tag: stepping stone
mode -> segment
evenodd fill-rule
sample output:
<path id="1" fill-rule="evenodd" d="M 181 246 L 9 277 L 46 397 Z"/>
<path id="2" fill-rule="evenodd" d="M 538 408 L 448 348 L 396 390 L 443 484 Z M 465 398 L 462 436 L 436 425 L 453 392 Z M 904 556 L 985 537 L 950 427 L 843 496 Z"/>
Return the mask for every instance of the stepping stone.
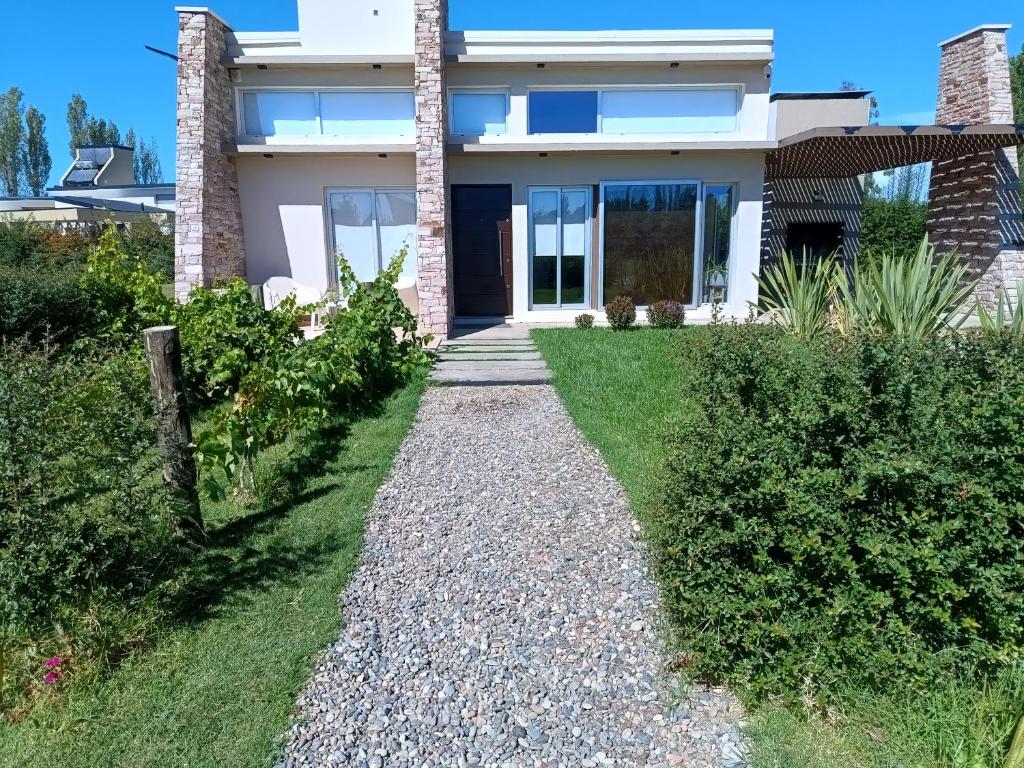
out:
<path id="1" fill-rule="evenodd" d="M 467 338 L 455 338 L 441 342 L 440 346 L 444 347 L 451 346 L 464 346 L 468 347 L 475 346 L 534 346 L 534 342 L 529 338 L 502 339 L 500 338 L 479 338 L 475 339 Z"/>
<path id="2" fill-rule="evenodd" d="M 528 360 L 538 361 L 543 360 L 539 352 L 512 352 L 496 351 L 475 353 L 442 351 L 437 358 L 441 362 L 476 362 L 500 360 L 507 360 L 511 361 Z"/>
<path id="3" fill-rule="evenodd" d="M 550 383 L 552 376 L 548 369 L 507 370 L 492 370 L 485 371 L 477 367 L 471 369 L 439 370 L 435 369 L 430 376 L 430 380 L 440 385 L 459 386 L 491 386 L 545 384 Z"/>
<path id="4" fill-rule="evenodd" d="M 547 366 L 540 360 L 459 360 L 445 360 L 436 363 L 435 370 L 470 369 L 503 370 L 528 369 L 547 370 Z"/>

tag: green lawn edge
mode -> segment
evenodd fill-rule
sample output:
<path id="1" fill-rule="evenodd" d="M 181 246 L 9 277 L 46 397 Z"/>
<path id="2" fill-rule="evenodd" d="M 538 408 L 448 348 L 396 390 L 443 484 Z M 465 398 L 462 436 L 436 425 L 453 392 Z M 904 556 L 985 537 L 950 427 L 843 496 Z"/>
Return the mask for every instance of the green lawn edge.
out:
<path id="1" fill-rule="evenodd" d="M 204 598 L 187 620 L 162 634 L 155 646 L 123 665 L 100 683 L 71 687 L 60 707 L 41 703 L 24 720 L 0 727 L 0 766 L 24 768 L 245 768 L 271 765 L 279 750 L 279 738 L 291 724 L 295 696 L 309 676 L 314 656 L 337 639 L 341 625 L 337 599 L 360 561 L 366 515 L 415 416 L 425 384 L 419 378 L 385 400 L 379 414 L 352 423 L 332 445 L 323 471 L 302 484 L 293 500 L 268 509 L 237 510 L 228 504 L 205 505 L 211 539 L 200 575 Z M 286 447 L 266 453 L 265 461 L 284 461 Z"/>

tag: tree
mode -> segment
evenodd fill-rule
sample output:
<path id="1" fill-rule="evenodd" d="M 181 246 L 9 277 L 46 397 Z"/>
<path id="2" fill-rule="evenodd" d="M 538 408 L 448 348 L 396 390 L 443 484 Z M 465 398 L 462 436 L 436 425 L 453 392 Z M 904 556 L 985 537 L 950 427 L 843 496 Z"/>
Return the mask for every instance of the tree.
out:
<path id="1" fill-rule="evenodd" d="M 69 148 L 72 159 L 74 158 L 76 148 L 89 144 L 87 130 L 88 114 L 86 101 L 78 94 L 73 94 L 67 109 L 67 123 L 70 135 Z"/>
<path id="2" fill-rule="evenodd" d="M 864 188 L 865 196 L 874 198 L 881 197 L 882 193 L 881 187 L 873 174 L 864 174 Z M 869 124 L 877 124 L 880 114 L 878 102 L 874 95 L 868 99 L 869 103 Z M 847 92 L 860 91 L 864 90 L 854 82 L 849 80 L 841 82 L 840 92 Z"/>
<path id="3" fill-rule="evenodd" d="M 134 150 L 134 175 L 136 184 L 154 184 L 163 182 L 163 174 L 156 143 L 152 139 L 148 145 L 144 140 L 137 138 L 134 128 L 130 128 L 125 136 L 125 145 Z"/>
<path id="4" fill-rule="evenodd" d="M 4 193 L 9 196 L 18 196 L 24 187 L 24 107 L 22 103 L 23 92 L 16 87 L 12 87 L 0 99 L 0 182 L 2 182 Z"/>
<path id="5" fill-rule="evenodd" d="M 89 113 L 87 103 L 80 94 L 74 94 L 68 106 L 67 115 L 67 121 L 70 137 L 69 147 L 72 158 L 74 158 L 76 149 L 85 146 L 92 146 L 115 145 L 121 143 L 120 131 L 114 122 L 109 122 L 102 118 L 97 118 Z"/>
<path id="6" fill-rule="evenodd" d="M 49 177 L 52 166 L 51 158 L 45 133 L 45 116 L 34 105 L 25 111 L 25 119 L 27 130 L 24 155 L 25 176 L 26 182 L 32 195 L 37 196 L 42 195 Z"/>

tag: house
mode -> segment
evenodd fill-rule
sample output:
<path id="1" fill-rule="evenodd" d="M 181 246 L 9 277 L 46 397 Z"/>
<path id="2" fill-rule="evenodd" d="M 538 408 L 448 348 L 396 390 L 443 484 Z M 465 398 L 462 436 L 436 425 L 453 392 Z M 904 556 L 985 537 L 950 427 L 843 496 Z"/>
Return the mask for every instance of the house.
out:
<path id="1" fill-rule="evenodd" d="M 679 30 L 579 32 L 449 31 L 446 0 L 374 0 L 368 3 L 298 0 L 298 32 L 238 32 L 208 7 L 179 7 L 176 293 L 183 299 L 192 287 L 239 274 L 256 284 L 281 274 L 326 291 L 337 284 L 336 257 L 343 254 L 360 278 L 371 279 L 401 248 L 408 250 L 403 272 L 416 280 L 421 328 L 444 337 L 458 318 L 493 317 L 535 322 L 570 320 L 582 312 L 598 313 L 614 296 L 629 295 L 641 306 L 666 297 L 684 302 L 698 321 L 719 301 L 727 314 L 743 315 L 758 291 L 755 274 L 786 246 L 815 251 L 840 247 L 849 259 L 857 251 L 863 174 L 924 159 L 951 163 L 946 182 L 936 173 L 945 209 L 936 209 L 935 226 L 945 240 L 969 240 L 967 257 L 996 284 L 1022 273 L 1019 243 L 981 212 L 1004 202 L 1016 160 L 1002 149 L 1024 141 L 1024 131 L 1008 125 L 1008 97 L 996 96 L 1006 64 L 1005 25 L 980 28 L 946 43 L 942 53 L 949 122 L 972 127 L 870 127 L 868 93 L 772 94 L 773 32 L 766 30 Z M 965 155 L 983 160 L 967 207 L 957 183 Z M 969 73 L 982 87 L 961 90 L 959 77 Z"/>
<path id="2" fill-rule="evenodd" d="M 89 146 L 77 148 L 75 158 L 63 175 L 58 186 L 47 189 L 45 197 L 18 197 L 0 198 L 0 220 L 33 222 L 62 231 L 100 229 L 109 221 L 121 226 L 130 226 L 137 221 L 148 219 L 169 225 L 175 212 L 175 184 L 135 184 L 134 179 L 134 149 L 122 146 Z"/>

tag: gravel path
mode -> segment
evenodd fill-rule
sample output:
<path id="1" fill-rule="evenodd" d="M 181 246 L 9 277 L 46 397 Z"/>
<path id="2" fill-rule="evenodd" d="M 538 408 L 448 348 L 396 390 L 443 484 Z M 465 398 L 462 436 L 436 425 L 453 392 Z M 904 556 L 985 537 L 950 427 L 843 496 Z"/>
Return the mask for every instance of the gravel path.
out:
<path id="1" fill-rule="evenodd" d="M 570 766 L 740 766 L 737 743 L 742 713 L 737 703 L 722 691 L 679 691 L 662 671 L 664 659 L 659 648 L 657 590 L 645 572 L 638 528 L 598 452 L 584 441 L 550 386 L 429 388 L 419 416 L 371 510 L 363 561 L 343 597 L 344 636 L 318 660 L 313 677 L 297 701 L 297 724 L 287 733 L 283 766 Z"/>

